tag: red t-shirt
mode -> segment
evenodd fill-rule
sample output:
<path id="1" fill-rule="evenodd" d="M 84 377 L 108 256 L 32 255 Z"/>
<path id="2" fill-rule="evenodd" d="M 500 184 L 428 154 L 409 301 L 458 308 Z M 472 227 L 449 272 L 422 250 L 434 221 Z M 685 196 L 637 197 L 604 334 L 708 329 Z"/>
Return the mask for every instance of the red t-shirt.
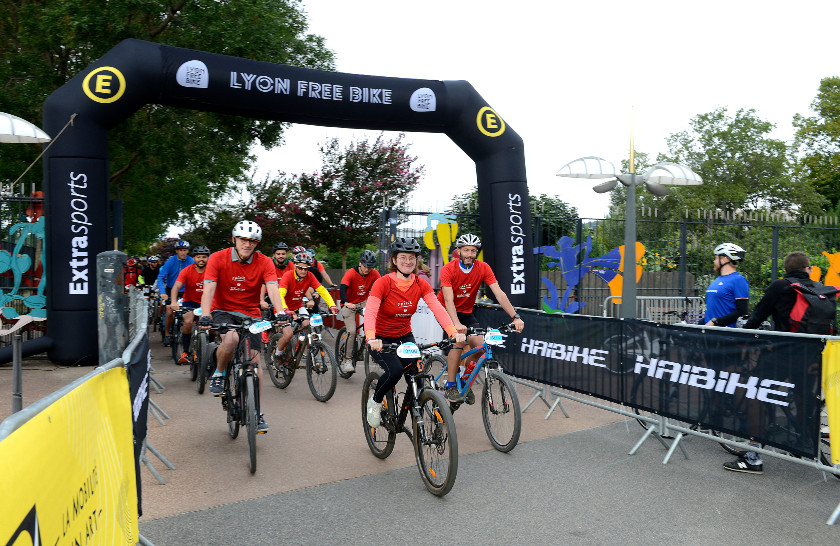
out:
<path id="1" fill-rule="evenodd" d="M 184 287 L 183 300 L 189 302 L 200 304 L 203 291 L 203 284 L 206 271 L 199 273 L 194 263 L 191 265 L 181 271 L 177 277 L 176 282 L 181 282 Z"/>
<path id="2" fill-rule="evenodd" d="M 270 258 L 258 252 L 253 253 L 249 262 L 243 264 L 236 259 L 234 249 L 229 248 L 211 254 L 205 271 L 204 282 L 213 281 L 217 283 L 211 307 L 211 311 L 219 310 L 243 313 L 252 317 L 261 317 L 260 294 L 263 283 L 277 282 L 276 268 Z"/>
<path id="3" fill-rule="evenodd" d="M 381 300 L 376 313 L 375 321 L 368 322 L 367 312 L 371 310 L 371 306 L 366 308 L 365 322 L 367 327 L 375 327 L 376 336 L 389 337 L 401 337 L 411 332 L 411 317 L 416 311 L 419 300 L 429 293 L 434 298 L 434 293 L 430 285 L 424 280 L 414 275 L 414 281 L 405 292 L 399 289 L 390 275 L 386 275 L 374 282 L 369 296 Z"/>
<path id="4" fill-rule="evenodd" d="M 286 308 L 297 311 L 302 305 L 306 292 L 309 287 L 316 289 L 322 286 L 313 273 L 307 271 L 306 276 L 301 279 L 297 279 L 294 269 L 283 274 L 279 285 L 281 290 L 286 289 L 287 293 L 283 296 Z"/>
<path id="5" fill-rule="evenodd" d="M 366 276 L 362 276 L 355 268 L 351 268 L 344 275 L 340 283 L 347 286 L 346 293 L 348 301 L 344 303 L 351 303 L 356 304 L 366 300 L 374 282 L 381 277 L 380 273 L 376 270 L 370 270 Z"/>
<path id="6" fill-rule="evenodd" d="M 489 286 L 498 282 L 489 265 L 482 261 L 476 260 L 469 273 L 463 273 L 458 260 L 453 260 L 446 264 L 440 271 L 440 283 L 441 287 L 447 286 L 452 288 L 456 312 L 461 313 L 471 313 L 482 281 Z M 438 300 L 445 305 L 442 289 L 438 295 Z"/>

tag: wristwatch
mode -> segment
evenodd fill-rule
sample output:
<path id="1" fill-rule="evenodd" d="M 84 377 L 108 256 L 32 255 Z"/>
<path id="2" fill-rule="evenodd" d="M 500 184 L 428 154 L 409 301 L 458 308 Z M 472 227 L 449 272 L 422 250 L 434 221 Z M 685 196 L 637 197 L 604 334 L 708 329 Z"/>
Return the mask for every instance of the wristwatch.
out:
<path id="1" fill-rule="evenodd" d="M 510 318 L 515 319 L 521 319 L 521 317 L 519 313 L 516 313 Z"/>
<path id="2" fill-rule="evenodd" d="M 718 320 L 717 317 L 714 317 L 710 319 L 711 324 L 716 326 L 718 325 L 717 320 Z"/>

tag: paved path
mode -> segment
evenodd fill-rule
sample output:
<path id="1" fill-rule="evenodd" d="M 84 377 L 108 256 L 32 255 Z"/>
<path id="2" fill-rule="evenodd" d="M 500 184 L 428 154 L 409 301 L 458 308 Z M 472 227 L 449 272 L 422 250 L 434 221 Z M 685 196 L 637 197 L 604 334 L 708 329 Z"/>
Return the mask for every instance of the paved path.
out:
<path id="1" fill-rule="evenodd" d="M 470 543 L 657 544 L 718 544 L 732 541 L 774 544 L 840 544 L 840 526 L 829 527 L 824 523 L 840 500 L 840 479 L 779 459 L 765 459 L 765 475 L 755 476 L 724 471 L 720 464 L 730 458 L 717 444 L 695 438 L 685 441 L 691 460 L 677 452 L 667 466 L 661 464 L 666 451 L 650 439 L 634 457 L 626 454 L 642 433 L 640 426 L 613 413 L 572 402 L 564 402 L 572 417 L 567 420 L 558 410 L 546 422 L 544 405 L 538 401 L 525 414 L 521 444 L 508 455 L 492 451 L 484 433 L 477 405 L 456 412 L 460 452 L 458 477 L 454 489 L 443 499 L 430 495 L 422 485 L 407 438 L 399 436 L 394 454 L 383 462 L 370 454 L 361 432 L 361 375 L 340 381 L 335 396 L 326 405 L 313 400 L 302 372 L 285 391 L 266 384 L 263 404 L 272 431 L 258 438 L 259 467 L 255 475 L 249 474 L 246 438 L 229 439 L 218 399 L 197 393 L 184 368 L 174 365 L 157 338 L 152 337 L 153 365 L 166 390 L 151 397 L 172 417 L 164 427 L 150 417 L 149 441 L 178 467 L 170 471 L 150 454 L 150 459 L 169 483 L 160 486 L 147 469 L 142 470 L 144 516 L 140 520 L 140 533 L 156 545 L 219 544 L 297 544 L 458 541 Z M 84 374 L 90 368 L 61 368 L 44 361 L 27 361 L 23 378 L 24 406 Z M 7 403 L 0 405 L 0 419 L 10 414 L 11 367 L 0 367 L 0 391 Z M 519 398 L 524 405 L 534 392 L 523 387 Z"/>

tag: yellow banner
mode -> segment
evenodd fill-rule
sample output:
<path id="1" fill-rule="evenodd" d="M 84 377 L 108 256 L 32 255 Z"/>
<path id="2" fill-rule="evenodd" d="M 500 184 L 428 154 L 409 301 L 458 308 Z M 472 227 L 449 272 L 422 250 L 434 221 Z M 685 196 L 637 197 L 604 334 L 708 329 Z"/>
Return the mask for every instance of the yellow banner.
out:
<path id="1" fill-rule="evenodd" d="M 134 545 L 139 537 L 135 467 L 133 459 L 132 417 L 126 372 L 122 366 L 97 374 L 38 414 L 0 443 L 0 468 L 3 474 L 0 484 L 0 545 L 48 544 L 53 545 Z"/>
<path id="2" fill-rule="evenodd" d="M 822 387 L 825 397 L 829 430 L 834 432 L 829 435 L 832 463 L 840 465 L 840 341 L 829 340 L 823 353 L 822 366 Z M 821 442 L 826 431 L 820 430 Z"/>

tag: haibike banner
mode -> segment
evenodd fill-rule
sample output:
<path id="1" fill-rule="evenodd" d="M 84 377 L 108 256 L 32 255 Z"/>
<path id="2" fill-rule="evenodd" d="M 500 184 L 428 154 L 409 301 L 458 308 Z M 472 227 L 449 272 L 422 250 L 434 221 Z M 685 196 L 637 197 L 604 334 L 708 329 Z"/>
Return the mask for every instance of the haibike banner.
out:
<path id="1" fill-rule="evenodd" d="M 0 483 L 0 544 L 85 544 L 134 545 L 138 539 L 135 467 L 132 457 L 131 419 L 126 371 L 122 366 L 95 373 L 70 392 L 37 414 L 0 442 L 0 467 L 4 471 Z"/>
<path id="2" fill-rule="evenodd" d="M 497 352 L 505 370 L 516 376 L 622 403 L 628 406 L 720 432 L 726 432 L 810 458 L 816 457 L 820 406 L 819 402 L 823 344 L 819 339 L 763 334 L 662 325 L 640 320 L 624 320 L 576 315 L 553 315 L 520 311 L 526 324 L 523 334 L 507 334 L 505 345 Z M 507 319 L 501 309 L 476 306 L 476 315 L 482 324 L 497 325 Z"/>
<path id="3" fill-rule="evenodd" d="M 475 162 L 485 257 L 515 306 L 535 308 L 537 301 L 535 258 L 531 251 L 531 230 L 523 140 L 467 81 L 441 81 L 357 75 L 307 69 L 214 54 L 131 39 L 125 40 L 49 96 L 44 104 L 44 129 L 50 134 L 58 134 L 73 115 L 75 120 L 61 139 L 54 141 L 45 155 L 47 229 L 46 266 L 49 283 L 81 291 L 81 269 L 69 270 L 64 254 L 71 245 L 73 221 L 67 214 L 68 173 L 85 173 L 85 162 L 98 160 L 103 167 L 87 186 L 69 185 L 70 189 L 100 201 L 109 197 L 107 131 L 147 104 L 158 104 L 272 120 L 338 127 L 444 133 Z M 73 293 L 84 304 L 70 316 L 58 312 L 60 302 L 48 297 L 49 336 L 55 341 L 49 358 L 61 362 L 96 361 L 95 296 Z M 108 226 L 98 221 L 107 217 L 107 207 L 87 201 L 88 220 L 98 214 L 88 227 L 89 246 L 86 250 L 91 257 L 107 249 Z M 67 162 L 58 170 L 56 159 Z"/>
<path id="4" fill-rule="evenodd" d="M 140 473 L 140 459 L 143 443 L 147 435 L 148 425 L 149 391 L 149 374 L 150 364 L 149 335 L 145 334 L 133 353 L 130 361 L 126 367 L 128 375 L 130 398 L 132 402 L 132 411 L 134 454 L 135 465 L 138 515 L 142 516 L 142 497 Z"/>

